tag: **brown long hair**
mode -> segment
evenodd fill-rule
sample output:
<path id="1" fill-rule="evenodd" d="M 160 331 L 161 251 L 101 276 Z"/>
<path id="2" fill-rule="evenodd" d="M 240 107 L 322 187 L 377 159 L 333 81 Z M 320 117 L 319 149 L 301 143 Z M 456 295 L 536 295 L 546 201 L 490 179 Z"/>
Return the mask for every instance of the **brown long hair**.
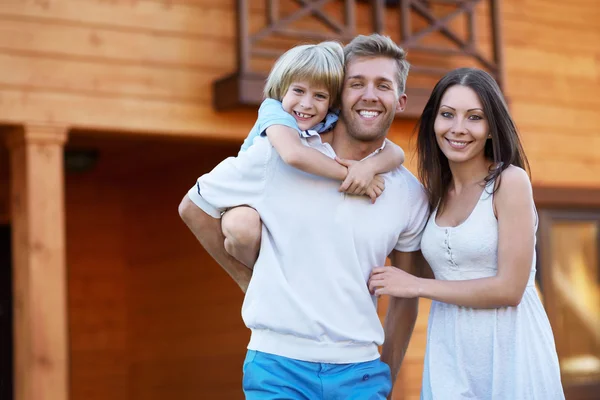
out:
<path id="1" fill-rule="evenodd" d="M 486 142 L 484 150 L 485 157 L 494 164 L 485 180 L 486 185 L 495 180 L 508 166 L 513 165 L 524 169 L 529 173 L 529 164 L 521 144 L 515 123 L 511 117 L 504 97 L 496 81 L 485 71 L 473 68 L 460 68 L 447 73 L 435 86 L 419 120 L 415 129 L 417 133 L 418 171 L 419 177 L 428 192 L 429 204 L 431 210 L 444 203 L 452 178 L 451 172 L 447 158 L 439 148 L 434 131 L 434 124 L 440 105 L 441 99 L 447 89 L 455 85 L 460 85 L 468 87 L 475 91 L 482 104 L 492 138 Z M 499 187 L 499 180 L 495 190 Z"/>

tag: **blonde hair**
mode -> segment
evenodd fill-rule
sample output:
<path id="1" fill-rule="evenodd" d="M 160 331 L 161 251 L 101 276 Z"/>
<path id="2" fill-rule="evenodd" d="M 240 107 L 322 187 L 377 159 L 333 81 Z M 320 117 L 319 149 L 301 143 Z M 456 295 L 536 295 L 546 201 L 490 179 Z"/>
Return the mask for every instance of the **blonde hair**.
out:
<path id="1" fill-rule="evenodd" d="M 368 36 L 360 35 L 354 38 L 344 49 L 344 53 L 346 65 L 348 65 L 353 59 L 361 57 L 385 57 L 395 60 L 397 67 L 397 72 L 398 96 L 404 93 L 410 65 L 406 59 L 406 52 L 393 41 L 390 37 L 378 34 L 372 34 Z"/>
<path id="2" fill-rule="evenodd" d="M 337 104 L 339 98 L 344 77 L 344 52 L 342 47 L 338 42 L 326 41 L 318 44 L 304 45 L 297 46 L 287 51 L 277 60 L 268 77 L 264 89 L 264 97 L 281 101 L 291 84 L 295 81 L 305 81 L 311 84 L 322 85 L 328 90 L 330 97 L 330 105 Z"/>

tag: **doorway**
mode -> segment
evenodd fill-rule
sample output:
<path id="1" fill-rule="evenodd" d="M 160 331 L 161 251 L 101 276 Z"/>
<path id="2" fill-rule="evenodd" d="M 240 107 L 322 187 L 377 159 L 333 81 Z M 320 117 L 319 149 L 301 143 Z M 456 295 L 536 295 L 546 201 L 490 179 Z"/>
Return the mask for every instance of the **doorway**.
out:
<path id="1" fill-rule="evenodd" d="M 7 400 L 13 399 L 13 317 L 12 286 L 12 267 L 11 244 L 11 230 L 9 225 L 0 225 L 0 399 Z"/>

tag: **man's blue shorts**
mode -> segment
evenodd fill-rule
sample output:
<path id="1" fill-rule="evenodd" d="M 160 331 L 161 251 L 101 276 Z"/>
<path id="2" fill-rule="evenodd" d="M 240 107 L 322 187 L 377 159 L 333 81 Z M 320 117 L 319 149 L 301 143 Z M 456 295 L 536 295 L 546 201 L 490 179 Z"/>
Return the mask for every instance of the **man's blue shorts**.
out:
<path id="1" fill-rule="evenodd" d="M 389 366 L 378 359 L 373 361 L 350 364 L 334 364 L 307 362 L 256 351 L 248 350 L 243 367 L 243 388 L 247 400 L 385 400 L 391 389 L 391 378 Z"/>

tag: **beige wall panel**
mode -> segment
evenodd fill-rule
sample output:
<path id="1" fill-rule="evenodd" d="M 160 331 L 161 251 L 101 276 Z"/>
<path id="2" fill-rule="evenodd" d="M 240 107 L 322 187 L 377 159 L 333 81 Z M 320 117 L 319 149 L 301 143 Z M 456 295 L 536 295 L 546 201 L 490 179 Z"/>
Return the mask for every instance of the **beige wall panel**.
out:
<path id="1" fill-rule="evenodd" d="M 582 29 L 582 25 L 561 25 L 559 21 L 554 22 L 539 20 L 536 21 L 537 13 L 530 16 L 517 13 L 514 16 L 505 14 L 505 20 L 509 20 L 511 25 L 504 27 L 503 37 L 503 41 L 506 47 L 511 49 L 519 47 L 554 52 L 560 55 L 569 54 L 581 56 L 586 56 L 585 52 L 592 53 L 598 53 L 598 48 L 595 42 L 600 39 L 600 31 L 591 29 Z M 539 29 L 542 24 L 552 24 L 553 29 Z M 583 27 L 594 27 L 592 23 L 586 24 L 584 23 Z M 564 17 L 561 16 L 561 21 L 565 21 Z M 565 38 L 569 38 L 567 43 L 565 43 Z M 551 68 L 550 64 L 544 67 Z"/>
<path id="2" fill-rule="evenodd" d="M 519 126 L 524 127 L 536 127 L 535 133 L 524 132 L 524 135 L 532 134 L 539 135 L 540 139 L 545 138 L 548 131 L 566 133 L 577 136 L 583 135 L 593 142 L 598 140 L 596 134 L 599 120 L 597 112 L 591 110 L 575 108 L 568 108 L 550 104 L 522 102 L 515 98 L 512 105 L 512 114 Z M 580 146 L 582 143 L 568 143 L 569 135 L 563 135 L 564 146 Z M 585 149 L 580 149 L 585 152 Z"/>
<path id="3" fill-rule="evenodd" d="M 235 50 L 234 43 L 230 41 L 220 41 L 213 38 L 203 38 L 152 34 L 148 32 L 129 32 L 100 28 L 40 22 L 40 20 L 28 20 L 18 21 L 6 19 L 0 22 L 0 48 L 3 52 L 14 53 L 37 54 L 41 57 L 64 58 L 95 61 L 101 63 L 111 63 L 186 68 L 203 68 L 232 69 L 235 65 Z M 219 54 L 218 58 L 213 56 Z"/>
<path id="4" fill-rule="evenodd" d="M 0 123 L 18 123 L 23 120 L 67 121 L 74 127 L 106 130 L 129 131 L 146 134 L 153 133 L 189 136 L 202 136 L 214 138 L 231 138 L 241 141 L 247 135 L 255 120 L 257 111 L 253 110 L 218 113 L 209 105 L 192 105 L 188 103 L 181 103 L 120 98 L 79 96 L 65 93 L 25 92 L 4 89 L 0 94 Z"/>
<path id="5" fill-rule="evenodd" d="M 35 21 L 70 26 L 79 26 L 130 32 L 144 32 L 175 36 L 190 36 L 234 40 L 236 33 L 236 11 L 235 6 L 219 2 L 205 1 L 205 5 L 182 2 L 166 3 L 152 0 L 104 2 L 95 0 L 48 0 L 44 2 L 38 2 L 34 0 L 4 0 L 0 5 L 0 20 L 19 22 Z M 265 11 L 264 2 L 251 2 L 250 13 L 250 32 L 256 32 L 265 26 Z M 311 28 L 319 30 L 328 29 L 325 24 L 308 15 L 295 22 L 294 27 Z M 342 8 L 340 4 L 332 3 L 325 8 L 326 14 L 341 25 L 343 21 L 341 17 Z M 299 9 L 290 1 L 282 1 L 280 9 L 280 17 L 290 16 Z M 359 15 L 357 25 L 366 27 L 371 25 L 370 14 L 366 12 Z M 357 10 L 368 10 L 366 6 L 358 4 Z M 304 40 L 301 36 L 298 41 Z"/>
<path id="6" fill-rule="evenodd" d="M 95 169 L 87 173 L 67 175 L 67 211 L 70 346 L 71 354 L 71 400 L 200 399 L 241 399 L 241 368 L 249 335 L 240 316 L 242 294 L 229 278 L 208 256 L 177 216 L 177 204 L 196 178 L 223 158 L 236 153 L 237 145 L 162 142 L 137 139 L 124 145 L 112 145 L 91 140 L 81 144 L 75 137 L 73 147 L 99 148 L 99 160 Z"/>
<path id="7" fill-rule="evenodd" d="M 212 100 L 212 82 L 222 76 L 222 72 L 200 69 L 183 69 L 175 71 L 169 68 L 160 68 L 138 65 L 100 64 L 96 62 L 65 59 L 40 58 L 35 55 L 0 54 L 0 64 L 12 73 L 0 74 L 0 89 L 19 89 L 76 94 L 85 96 L 122 97 L 133 99 L 187 102 L 192 105 L 209 104 Z"/>
<path id="8" fill-rule="evenodd" d="M 141 31 L 176 34 L 183 36 L 191 36 L 208 35 L 214 37 L 223 37 L 232 38 L 235 34 L 234 7 L 225 5 L 229 1 L 217 2 L 212 1 L 196 2 L 169 2 L 149 0 L 132 1 L 128 0 L 107 1 L 95 0 L 48 0 L 44 1 L 30 0 L 3 0 L 0 4 L 0 19 L 40 20 L 58 24 L 103 27 L 118 30 Z"/>
<path id="9" fill-rule="evenodd" d="M 567 2 L 556 0 L 534 0 L 520 1 L 510 0 L 502 2 L 502 9 L 509 15 L 523 15 L 532 18 L 532 22 L 546 22 L 554 24 L 557 26 L 567 26 L 580 27 L 584 24 L 592 25 L 596 24 L 600 17 L 600 12 L 595 1 L 585 0 L 571 0 Z"/>
<path id="10" fill-rule="evenodd" d="M 594 95 L 594 90 L 597 85 L 598 80 L 594 79 L 572 79 L 567 77 L 553 76 L 551 70 L 542 70 L 537 72 L 529 71 L 519 71 L 515 68 L 515 72 L 509 76 L 507 94 L 509 101 L 511 107 L 520 104 L 538 104 L 542 105 L 546 104 L 555 107 L 559 107 L 567 109 L 584 110 L 593 110 L 600 107 L 600 98 Z"/>
<path id="11" fill-rule="evenodd" d="M 520 72 L 530 73 L 551 72 L 553 78 L 566 78 L 580 80 L 599 79 L 599 74 L 596 56 L 599 53 L 584 53 L 576 52 L 572 53 L 566 50 L 556 49 L 552 51 L 543 50 L 536 46 L 528 46 L 524 45 L 519 47 L 513 46 L 507 48 L 506 67 L 508 71 L 514 71 L 515 76 Z"/>

